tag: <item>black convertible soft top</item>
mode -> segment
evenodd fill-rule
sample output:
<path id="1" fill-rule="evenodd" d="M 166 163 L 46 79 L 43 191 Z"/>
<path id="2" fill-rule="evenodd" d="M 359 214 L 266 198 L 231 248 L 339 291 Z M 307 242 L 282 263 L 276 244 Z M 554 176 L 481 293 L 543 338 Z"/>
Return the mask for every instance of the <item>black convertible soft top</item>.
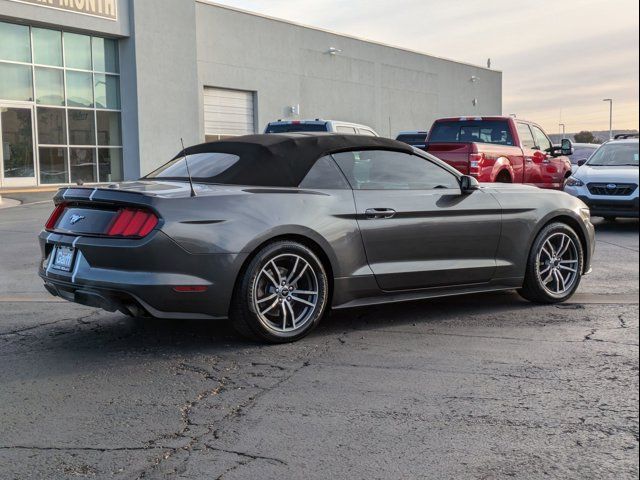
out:
<path id="1" fill-rule="evenodd" d="M 225 153 L 239 156 L 239 160 L 232 165 L 210 178 L 194 177 L 194 181 L 199 182 L 241 185 L 286 187 L 297 187 L 318 159 L 326 155 L 343 151 L 364 150 L 388 150 L 409 153 L 414 152 L 409 145 L 393 140 L 379 137 L 318 133 L 291 133 L 289 134 L 266 134 L 244 136 L 192 146 L 179 153 L 171 162 L 187 155 L 196 155 L 210 153 Z M 164 176 L 155 172 L 146 177 L 160 179 Z"/>

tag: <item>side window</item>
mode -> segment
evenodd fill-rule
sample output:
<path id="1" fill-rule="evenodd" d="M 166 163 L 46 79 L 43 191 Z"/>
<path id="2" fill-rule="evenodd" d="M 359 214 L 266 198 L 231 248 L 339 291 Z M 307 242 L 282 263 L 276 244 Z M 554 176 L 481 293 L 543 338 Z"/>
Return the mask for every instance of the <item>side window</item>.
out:
<path id="1" fill-rule="evenodd" d="M 351 127 L 343 126 L 338 125 L 337 127 L 336 125 L 336 132 L 339 133 L 351 134 L 355 134 L 356 132 L 355 128 Z"/>
<path id="2" fill-rule="evenodd" d="M 518 123 L 517 126 L 518 134 L 520 138 L 521 143 L 523 147 L 532 149 L 536 147 L 536 143 L 534 139 L 530 129 L 528 125 L 523 123 Z"/>
<path id="3" fill-rule="evenodd" d="M 543 151 L 550 152 L 552 148 L 552 144 L 548 138 L 541 129 L 537 127 L 532 125 L 531 128 L 532 128 L 536 143 L 536 146 L 540 148 Z"/>
<path id="4" fill-rule="evenodd" d="M 333 157 L 351 185 L 353 189 L 364 190 L 421 190 L 444 189 L 458 189 L 459 185 L 456 176 L 439 166 L 419 156 L 399 152 L 375 150 L 369 151 L 357 151 L 334 154 Z"/>
<path id="5" fill-rule="evenodd" d="M 319 158 L 299 185 L 300 188 L 317 189 L 351 189 L 346 180 L 330 156 L 326 156 Z"/>
<path id="6" fill-rule="evenodd" d="M 359 133 L 362 135 L 366 136 L 370 136 L 375 137 L 376 135 L 374 132 L 368 129 L 359 129 Z"/>

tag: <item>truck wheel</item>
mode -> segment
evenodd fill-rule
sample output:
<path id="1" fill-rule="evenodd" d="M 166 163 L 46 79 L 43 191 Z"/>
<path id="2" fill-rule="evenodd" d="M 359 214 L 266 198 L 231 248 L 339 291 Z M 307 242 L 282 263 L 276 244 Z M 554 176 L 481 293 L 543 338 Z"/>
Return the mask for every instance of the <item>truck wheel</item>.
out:
<path id="1" fill-rule="evenodd" d="M 530 252 L 523 286 L 518 293 L 527 300 L 538 303 L 559 303 L 567 300 L 574 294 L 580 284 L 583 268 L 584 257 L 582 245 L 575 231 L 566 224 L 558 222 L 550 224 L 541 231 L 534 242 Z"/>
<path id="2" fill-rule="evenodd" d="M 502 171 L 497 176 L 495 181 L 498 183 L 512 183 L 511 177 L 509 173 L 506 171 Z"/>

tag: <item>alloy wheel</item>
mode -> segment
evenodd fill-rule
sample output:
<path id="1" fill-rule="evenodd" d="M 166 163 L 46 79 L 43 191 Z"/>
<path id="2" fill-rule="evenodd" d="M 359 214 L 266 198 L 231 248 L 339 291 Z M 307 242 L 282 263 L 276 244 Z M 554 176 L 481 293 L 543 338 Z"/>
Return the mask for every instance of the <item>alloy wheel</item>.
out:
<path id="1" fill-rule="evenodd" d="M 304 329 L 319 305 L 319 285 L 317 275 L 310 263 L 301 256 L 293 253 L 286 253 L 275 256 L 267 261 L 256 277 L 253 292 L 253 298 L 254 308 L 261 323 L 267 328 L 277 333 L 289 333 Z"/>
<path id="2" fill-rule="evenodd" d="M 536 270 L 537 278 L 541 286 L 550 294 L 557 297 L 561 297 L 572 289 L 579 277 L 579 251 L 574 239 L 565 233 L 559 232 L 551 235 L 543 242 L 537 255 L 536 264 Z"/>

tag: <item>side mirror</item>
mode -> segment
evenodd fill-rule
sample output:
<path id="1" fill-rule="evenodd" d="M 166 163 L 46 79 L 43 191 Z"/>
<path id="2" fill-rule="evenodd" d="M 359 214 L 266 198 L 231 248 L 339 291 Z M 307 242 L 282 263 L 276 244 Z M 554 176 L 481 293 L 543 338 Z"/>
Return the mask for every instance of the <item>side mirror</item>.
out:
<path id="1" fill-rule="evenodd" d="M 573 145 L 570 139 L 561 139 L 561 147 L 560 149 L 561 155 L 565 156 L 569 156 L 573 154 L 574 152 Z"/>
<path id="2" fill-rule="evenodd" d="M 474 191 L 479 189 L 479 183 L 477 179 L 473 177 L 466 175 L 460 176 L 460 186 L 462 194 L 469 194 Z"/>
<path id="3" fill-rule="evenodd" d="M 580 159 L 579 161 L 578 159 L 577 165 L 579 166 L 583 166 L 587 161 L 587 159 Z"/>

